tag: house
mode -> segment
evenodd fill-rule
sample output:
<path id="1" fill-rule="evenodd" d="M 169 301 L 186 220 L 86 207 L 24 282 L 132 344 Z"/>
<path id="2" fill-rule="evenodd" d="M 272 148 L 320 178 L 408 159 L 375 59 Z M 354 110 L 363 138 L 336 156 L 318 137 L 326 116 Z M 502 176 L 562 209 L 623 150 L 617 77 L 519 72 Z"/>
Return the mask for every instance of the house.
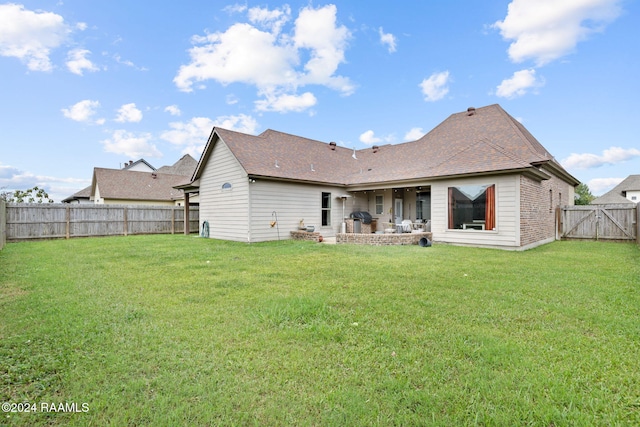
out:
<path id="1" fill-rule="evenodd" d="M 77 204 L 84 204 L 95 203 L 91 199 L 91 185 L 81 190 L 66 198 L 62 200 L 62 203 Z"/>
<path id="2" fill-rule="evenodd" d="M 637 204 L 640 200 L 640 175 L 630 175 L 611 190 L 603 195 L 593 200 L 591 203 L 596 205 L 605 204 L 629 204 L 633 203 Z"/>
<path id="3" fill-rule="evenodd" d="M 416 141 L 393 145 L 374 146 L 368 149 L 356 150 L 272 130 L 254 136 L 219 128 L 213 129 L 190 182 L 179 187 L 189 193 L 200 194 L 200 222 L 208 221 L 210 237 L 235 241 L 258 242 L 279 239 L 280 229 L 287 233 L 297 229 L 301 220 L 327 237 L 335 236 L 342 231 L 343 218 L 356 211 L 367 211 L 377 220 L 374 232 L 383 233 L 389 222 L 430 220 L 434 242 L 513 249 L 527 249 L 556 239 L 556 207 L 574 202 L 574 187 L 579 184 L 525 128 L 497 104 L 453 114 L 431 131 Z M 278 230 L 271 225 L 277 219 Z"/>
<path id="4" fill-rule="evenodd" d="M 123 169 L 94 168 L 91 185 L 64 199 L 62 203 L 128 204 L 175 205 L 180 206 L 184 205 L 184 192 L 173 187 L 189 181 L 198 163 L 194 158 L 187 154 L 170 166 L 164 166 L 157 169 L 143 159 L 126 162 Z M 192 205 L 198 202 L 197 197 L 192 197 L 190 201 Z"/>
<path id="5" fill-rule="evenodd" d="M 135 162 L 131 160 L 125 163 L 122 169 L 131 171 L 148 172 L 153 172 L 157 170 L 149 163 L 143 159 L 140 159 Z"/>

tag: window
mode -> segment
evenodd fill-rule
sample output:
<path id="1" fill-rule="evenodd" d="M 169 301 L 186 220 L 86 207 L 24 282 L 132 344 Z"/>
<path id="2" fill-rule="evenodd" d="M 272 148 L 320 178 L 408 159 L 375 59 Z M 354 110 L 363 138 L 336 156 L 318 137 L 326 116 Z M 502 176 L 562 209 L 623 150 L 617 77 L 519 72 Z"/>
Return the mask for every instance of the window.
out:
<path id="1" fill-rule="evenodd" d="M 331 193 L 327 193 L 323 192 L 322 195 L 322 202 L 321 200 L 322 206 L 322 226 L 331 226 Z"/>
<path id="2" fill-rule="evenodd" d="M 384 196 L 380 195 L 376 195 L 375 198 L 375 209 L 376 215 L 378 215 L 383 214 L 384 204 Z"/>
<path id="3" fill-rule="evenodd" d="M 222 190 L 227 190 L 227 191 L 231 190 L 232 186 L 232 184 L 228 182 L 226 182 L 221 186 Z"/>
<path id="4" fill-rule="evenodd" d="M 448 187 L 448 229 L 476 230 L 495 230 L 496 225 L 495 220 L 495 185 L 466 185 L 466 186 Z"/>

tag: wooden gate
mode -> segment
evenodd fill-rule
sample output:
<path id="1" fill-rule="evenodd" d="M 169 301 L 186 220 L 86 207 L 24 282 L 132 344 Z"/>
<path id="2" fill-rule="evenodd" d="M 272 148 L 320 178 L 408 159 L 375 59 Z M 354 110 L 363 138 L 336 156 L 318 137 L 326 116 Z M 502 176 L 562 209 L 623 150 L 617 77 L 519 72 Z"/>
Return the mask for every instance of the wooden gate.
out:
<path id="1" fill-rule="evenodd" d="M 630 241 L 636 241 L 638 237 L 638 211 L 636 205 L 617 204 L 611 205 L 567 206 L 562 208 L 561 220 L 562 228 L 561 238 L 566 239 L 584 239 Z"/>

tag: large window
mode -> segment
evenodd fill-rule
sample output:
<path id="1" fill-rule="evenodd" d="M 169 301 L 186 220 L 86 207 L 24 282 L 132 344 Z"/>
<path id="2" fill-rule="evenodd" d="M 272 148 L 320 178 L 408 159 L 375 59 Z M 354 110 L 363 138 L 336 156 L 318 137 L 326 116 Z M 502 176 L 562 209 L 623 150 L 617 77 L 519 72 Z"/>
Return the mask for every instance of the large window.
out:
<path id="1" fill-rule="evenodd" d="M 322 195 L 322 226 L 331 226 L 331 193 L 327 193 L 323 192 Z"/>
<path id="2" fill-rule="evenodd" d="M 466 186 L 448 187 L 448 229 L 476 230 L 495 230 L 496 225 L 495 218 L 495 185 L 466 185 Z"/>

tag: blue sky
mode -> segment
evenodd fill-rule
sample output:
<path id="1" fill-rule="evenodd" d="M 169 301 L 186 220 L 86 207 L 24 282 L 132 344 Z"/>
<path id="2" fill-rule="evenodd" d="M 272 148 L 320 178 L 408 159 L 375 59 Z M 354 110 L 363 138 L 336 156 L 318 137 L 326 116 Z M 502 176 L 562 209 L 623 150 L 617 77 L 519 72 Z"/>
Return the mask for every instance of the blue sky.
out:
<path id="1" fill-rule="evenodd" d="M 172 164 L 186 152 L 198 158 L 213 125 L 257 135 L 269 128 L 356 149 L 417 139 L 453 113 L 497 103 L 521 122 L 576 178 L 588 184 L 594 194 L 600 195 L 631 174 L 640 174 L 640 139 L 636 128 L 640 114 L 640 5 L 632 0 L 527 0 L 470 2 L 461 0 L 410 2 L 367 1 L 238 3 L 215 1 L 150 2 L 111 0 L 0 2 L 0 191 L 44 187 L 57 202 L 90 184 L 93 167 L 119 168 L 125 161 L 143 158 L 156 167 Z"/>

